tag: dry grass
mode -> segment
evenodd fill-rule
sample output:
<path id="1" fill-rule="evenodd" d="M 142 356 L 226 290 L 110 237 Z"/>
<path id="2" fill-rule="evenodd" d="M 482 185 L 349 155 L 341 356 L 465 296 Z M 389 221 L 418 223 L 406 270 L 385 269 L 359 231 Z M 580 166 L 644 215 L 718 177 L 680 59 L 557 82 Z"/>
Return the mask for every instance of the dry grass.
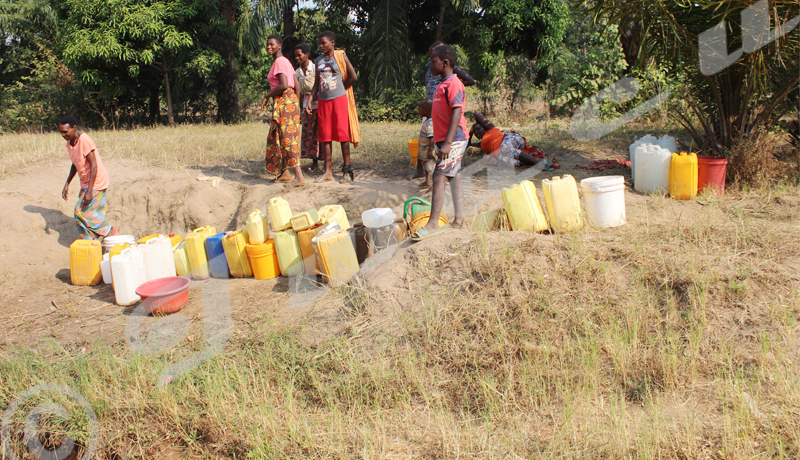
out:
<path id="1" fill-rule="evenodd" d="M 156 355 L 135 355 L 124 344 L 92 345 L 88 354 L 73 354 L 53 343 L 0 355 L 0 400 L 6 404 L 29 386 L 45 382 L 62 382 L 88 398 L 99 418 L 101 433 L 97 459 L 166 458 L 175 453 L 191 458 L 797 458 L 800 454 L 800 278 L 797 191 L 762 189 L 722 197 L 702 196 L 702 218 L 673 219 L 666 211 L 668 199 L 651 198 L 629 210 L 629 225 L 612 230 L 587 229 L 571 234 L 515 237 L 499 232 L 476 236 L 424 257 L 392 259 L 410 267 L 411 301 L 391 332 L 373 318 L 393 299 L 371 286 L 354 285 L 331 294 L 343 308 L 334 332 L 324 332 L 313 324 L 284 324 L 260 315 L 247 331 L 237 331 L 223 353 L 166 387 L 156 385 L 162 366 L 201 349 L 200 340 L 182 342 Z M 223 136 L 212 127 L 176 151 L 195 152 L 180 161 L 244 161 L 256 153 L 226 155 L 220 143 L 251 145 L 246 132 L 254 126 L 244 125 Z M 400 124 L 367 125 L 373 139 L 360 154 L 374 153 L 373 161 L 388 171 L 393 167 L 392 150 L 414 127 Z M 74 415 L 66 421 L 50 416 L 40 430 L 47 446 L 68 435 L 87 445 L 87 423 L 76 404 L 54 398 Z M 13 414 L 11 445 L 21 447 L 24 415 L 37 399 Z M 161 153 L 126 149 L 116 154 L 160 164 Z M 302 338 L 311 330 L 316 335 L 313 343 Z M 202 154 L 203 138 L 211 147 Z"/>
<path id="2" fill-rule="evenodd" d="M 264 171 L 264 155 L 268 125 L 259 122 L 231 126 L 219 125 L 181 125 L 173 128 L 163 127 L 116 131 L 94 131 L 89 133 L 97 145 L 103 159 L 126 159 L 138 161 L 144 166 L 178 169 L 191 165 L 199 167 L 224 166 L 241 169 L 252 174 L 258 174 Z M 420 126 L 410 123 L 364 123 L 362 127 L 363 141 L 359 148 L 352 150 L 355 167 L 368 167 L 389 173 L 406 164 L 407 148 L 398 139 L 415 139 Z M 69 164 L 63 139 L 56 133 L 40 134 L 15 134 L 0 136 L 0 179 L 30 167 L 53 164 Z M 338 168 L 341 160 L 339 147 L 334 145 L 334 166 Z"/>

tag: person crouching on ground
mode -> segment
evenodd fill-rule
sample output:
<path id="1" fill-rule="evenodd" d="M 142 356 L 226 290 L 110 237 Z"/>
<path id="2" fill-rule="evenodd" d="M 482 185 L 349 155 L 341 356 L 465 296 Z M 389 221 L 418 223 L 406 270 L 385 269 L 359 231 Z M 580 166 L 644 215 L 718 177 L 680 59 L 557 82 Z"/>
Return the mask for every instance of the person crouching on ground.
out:
<path id="1" fill-rule="evenodd" d="M 466 122 L 463 114 L 465 107 L 465 87 L 454 73 L 453 69 L 457 62 L 457 54 L 451 46 L 441 45 L 432 52 L 430 69 L 433 74 L 443 76 L 435 91 L 432 106 L 432 114 L 436 151 L 438 158 L 433 176 L 432 206 L 430 217 L 426 225 L 418 230 L 411 238 L 414 241 L 420 241 L 434 235 L 442 233 L 447 229 L 439 227 L 439 218 L 443 208 L 445 193 L 445 180 L 449 181 L 455 210 L 455 220 L 446 227 L 455 228 L 462 228 L 464 224 L 464 197 L 461 173 L 461 162 L 468 143 Z"/>
<path id="2" fill-rule="evenodd" d="M 265 96 L 260 109 L 264 110 L 269 99 L 273 100 L 272 116 L 268 137 L 265 162 L 267 170 L 277 176 L 276 181 L 283 182 L 291 181 L 290 185 L 299 186 L 305 184 L 299 159 L 300 153 L 300 113 L 301 109 L 294 88 L 295 72 L 290 62 L 282 53 L 282 38 L 277 35 L 270 35 L 267 42 L 267 52 L 275 58 L 268 75 L 268 79 L 271 90 Z M 294 179 L 293 181 L 289 169 L 294 169 Z"/>
<path id="3" fill-rule="evenodd" d="M 525 152 L 526 142 L 525 138 L 519 134 L 514 132 L 504 133 L 480 113 L 473 114 L 476 121 L 469 133 L 470 142 L 473 134 L 478 138 L 479 142 L 471 143 L 468 146 L 475 147 L 479 147 L 485 154 L 490 156 L 495 161 L 505 166 L 515 167 L 524 166 L 532 166 L 543 160 L 539 158 L 534 158 Z"/>
<path id="4" fill-rule="evenodd" d="M 335 50 L 335 34 L 330 31 L 323 31 L 318 38 L 319 47 L 322 54 L 315 60 L 316 72 L 315 83 L 311 93 L 310 104 L 305 110 L 309 113 L 311 104 L 318 100 L 317 120 L 318 124 L 318 139 L 324 159 L 325 172 L 316 181 L 333 181 L 332 168 L 332 142 L 340 142 L 343 158 L 342 183 L 354 180 L 354 175 L 350 162 L 350 141 L 356 146 L 360 141 L 357 116 L 355 112 L 355 105 L 352 95 L 352 86 L 357 80 L 357 75 L 350 61 L 342 50 Z"/>
<path id="5" fill-rule="evenodd" d="M 431 117 L 432 103 L 431 99 L 422 99 L 418 105 L 419 114 L 423 119 L 418 138 L 418 161 L 425 173 L 425 180 L 419 187 L 431 189 L 432 185 L 432 176 L 436 167 L 436 162 L 434 154 L 434 146 L 433 139 L 434 135 L 433 126 L 433 121 Z"/>
<path id="6" fill-rule="evenodd" d="M 62 136 L 67 142 L 67 150 L 72 163 L 68 177 L 62 191 L 62 198 L 67 202 L 69 191 L 69 185 L 77 172 L 80 182 L 79 199 L 74 208 L 74 214 L 79 233 L 82 239 L 93 239 L 115 235 L 118 229 L 107 222 L 105 218 L 105 210 L 107 199 L 107 190 L 110 184 L 109 174 L 103 164 L 99 153 L 93 140 L 85 133 L 81 133 L 77 128 L 77 119 L 71 116 L 65 116 L 60 121 L 58 129 Z"/>

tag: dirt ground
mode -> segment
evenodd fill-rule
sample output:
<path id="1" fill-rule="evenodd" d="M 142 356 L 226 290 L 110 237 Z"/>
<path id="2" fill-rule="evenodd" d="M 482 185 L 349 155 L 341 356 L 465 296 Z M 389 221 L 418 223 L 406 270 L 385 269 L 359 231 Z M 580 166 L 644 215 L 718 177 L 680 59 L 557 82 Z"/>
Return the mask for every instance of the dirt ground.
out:
<path id="1" fill-rule="evenodd" d="M 31 168 L 6 179 L 0 190 L 0 212 L 4 217 L 0 222 L 0 300 L 4 306 L 0 314 L 0 350 L 18 346 L 35 350 L 37 345 L 51 340 L 70 351 L 79 351 L 97 340 L 112 343 L 122 338 L 135 307 L 117 307 L 111 285 L 89 287 L 71 286 L 69 274 L 69 246 L 78 236 L 72 213 L 78 187 L 74 180 L 68 203 L 59 196 L 69 164 L 66 158 L 63 164 Z M 107 219 L 124 233 L 139 237 L 155 233 L 185 233 L 189 229 L 212 224 L 219 232 L 242 228 L 248 213 L 257 208 L 266 210 L 269 198 L 279 196 L 289 201 L 294 212 L 329 204 L 343 204 L 351 224 L 360 220 L 361 211 L 376 207 L 391 207 L 401 216 L 406 198 L 423 195 L 418 186 L 419 180 L 407 181 L 402 170 L 394 177 L 382 177 L 365 169 L 357 170 L 355 184 L 323 183 L 293 189 L 241 171 L 222 167 L 199 170 L 190 166 L 178 171 L 143 167 L 131 160 L 112 160 L 105 162 L 111 176 Z M 193 281 L 189 303 L 181 314 L 195 322 L 203 316 L 202 285 L 227 283 L 235 332 L 247 329 L 250 318 L 270 314 L 280 321 L 325 321 L 335 319 L 342 297 L 317 290 L 305 296 L 297 294 L 297 285 L 283 277 L 262 282 L 252 279 Z M 404 273 L 411 268 L 400 261 L 414 253 L 443 251 L 452 238 L 473 238 L 473 232 L 465 231 L 446 238 L 437 238 L 416 245 L 406 242 L 362 267 L 363 277 L 402 297 Z M 509 184 L 531 175 L 540 191 L 540 179 L 568 173 L 579 179 L 593 175 L 623 175 L 630 180 L 630 170 L 622 167 L 602 172 L 579 169 L 575 165 L 587 165 L 596 159 L 623 158 L 624 150 L 599 150 L 592 158 L 573 152 L 557 154 L 562 169 L 548 172 L 517 171 L 518 177 L 503 178 Z M 655 216 L 642 205 L 650 198 L 627 189 L 625 194 L 629 223 L 649 219 L 689 219 L 699 216 L 703 206 L 696 201 L 686 202 L 672 201 Z M 503 184 L 493 178 L 496 168 L 470 175 L 467 184 L 467 214 L 471 217 L 480 211 L 501 207 L 500 188 Z M 501 240 L 528 238 L 524 234 L 493 232 L 487 238 Z M 221 177 L 216 188 L 205 177 Z M 452 214 L 452 205 L 448 197 L 445 210 Z M 471 168 L 479 169 L 477 161 Z"/>

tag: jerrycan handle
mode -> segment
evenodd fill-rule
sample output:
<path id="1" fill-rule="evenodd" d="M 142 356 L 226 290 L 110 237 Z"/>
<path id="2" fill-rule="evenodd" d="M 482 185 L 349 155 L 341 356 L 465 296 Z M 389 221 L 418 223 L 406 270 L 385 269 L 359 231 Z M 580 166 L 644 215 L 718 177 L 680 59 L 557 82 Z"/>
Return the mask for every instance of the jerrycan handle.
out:
<path id="1" fill-rule="evenodd" d="M 403 218 L 406 219 L 408 218 L 407 215 L 409 208 L 409 204 L 416 202 L 420 202 L 422 205 L 427 206 L 431 206 L 431 204 L 425 200 L 421 198 L 417 197 L 412 197 L 408 199 L 407 199 L 404 205 Z"/>

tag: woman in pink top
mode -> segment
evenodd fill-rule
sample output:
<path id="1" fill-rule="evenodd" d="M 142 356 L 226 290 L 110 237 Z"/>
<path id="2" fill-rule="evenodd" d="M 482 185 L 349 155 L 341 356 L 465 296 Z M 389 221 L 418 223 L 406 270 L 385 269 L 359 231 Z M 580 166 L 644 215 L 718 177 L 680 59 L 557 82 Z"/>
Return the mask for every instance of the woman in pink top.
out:
<path id="1" fill-rule="evenodd" d="M 68 200 L 69 185 L 77 172 L 80 180 L 80 188 L 79 199 L 74 208 L 74 214 L 81 239 L 94 239 L 98 237 L 114 236 L 117 232 L 117 227 L 113 227 L 105 221 L 106 192 L 110 183 L 109 175 L 103 164 L 94 142 L 88 135 L 77 130 L 77 120 L 71 116 L 65 116 L 60 120 L 59 129 L 62 136 L 67 142 L 67 148 L 72 164 L 67 180 L 62 191 L 63 200 Z"/>
<path id="2" fill-rule="evenodd" d="M 268 100 L 272 97 L 273 105 L 266 154 L 266 169 L 277 176 L 277 181 L 291 181 L 291 185 L 304 185 L 304 180 L 299 160 L 301 130 L 299 101 L 294 91 L 294 78 L 295 72 L 290 62 L 282 53 L 282 38 L 277 35 L 268 36 L 267 51 L 275 60 L 268 75 L 271 91 L 266 94 L 261 106 L 262 112 L 266 107 Z M 294 169 L 295 176 L 293 181 L 289 171 L 290 167 Z"/>

